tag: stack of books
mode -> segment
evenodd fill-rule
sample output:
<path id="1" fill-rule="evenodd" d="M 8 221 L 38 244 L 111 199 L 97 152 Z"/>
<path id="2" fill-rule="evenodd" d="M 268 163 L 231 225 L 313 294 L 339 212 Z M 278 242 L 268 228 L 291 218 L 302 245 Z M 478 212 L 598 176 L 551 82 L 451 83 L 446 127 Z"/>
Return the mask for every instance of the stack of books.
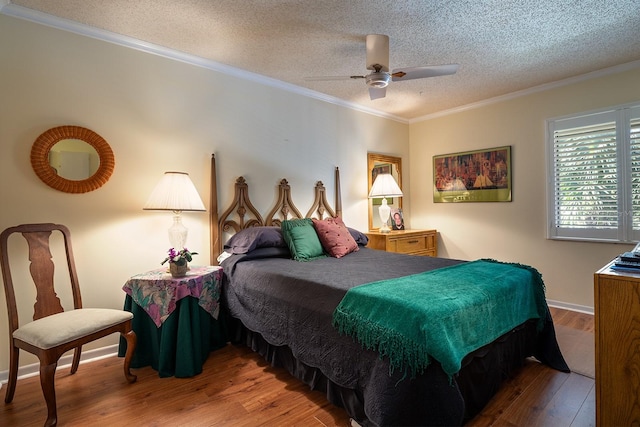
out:
<path id="1" fill-rule="evenodd" d="M 631 252 L 626 252 L 620 255 L 616 258 L 614 264 L 610 267 L 615 270 L 620 270 L 630 272 L 640 273 L 640 251 L 635 252 L 635 250 Z"/>

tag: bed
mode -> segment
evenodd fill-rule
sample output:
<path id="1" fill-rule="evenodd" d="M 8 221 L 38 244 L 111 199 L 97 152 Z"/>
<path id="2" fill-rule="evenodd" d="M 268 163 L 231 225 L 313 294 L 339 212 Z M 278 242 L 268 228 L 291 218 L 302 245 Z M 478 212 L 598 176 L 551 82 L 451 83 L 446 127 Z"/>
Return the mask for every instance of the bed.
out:
<path id="1" fill-rule="evenodd" d="M 536 302 L 536 315 L 524 314 L 522 309 L 508 311 L 512 303 L 497 303 L 500 297 L 512 302 L 510 289 L 502 297 L 492 294 L 487 302 L 475 304 L 482 314 L 488 307 L 507 307 L 508 328 L 487 343 L 466 348 L 457 358 L 433 357 L 436 352 L 417 343 L 418 353 L 405 351 L 415 340 L 395 342 L 387 336 L 381 340 L 379 323 L 364 333 L 359 326 L 367 324 L 347 310 L 362 310 L 357 315 L 384 318 L 383 311 L 403 312 L 400 328 L 417 329 L 404 317 L 412 308 L 394 308 L 387 299 L 388 286 L 409 286 L 405 281 L 424 282 L 422 275 L 444 277 L 452 272 L 484 267 L 514 268 L 526 276 L 535 276 L 535 269 L 487 260 L 476 262 L 390 253 L 366 248 L 367 235 L 346 226 L 338 219 L 341 215 L 339 172 L 336 167 L 335 211 L 327 201 L 325 187 L 321 182 L 316 183 L 314 203 L 304 217 L 292 201 L 290 184 L 283 178 L 277 186 L 277 203 L 264 218 L 250 201 L 248 184 L 242 176 L 235 181 L 233 203 L 218 217 L 215 157 L 212 157 L 211 231 L 212 257 L 225 253 L 219 260 L 223 268 L 222 306 L 230 320 L 231 335 L 235 344 L 249 346 L 273 365 L 282 367 L 314 389 L 325 393 L 328 400 L 345 409 L 353 420 L 363 426 L 402 425 L 461 425 L 480 412 L 506 379 L 510 377 L 530 356 L 560 371 L 569 371 L 557 345 L 551 317 L 542 293 Z M 321 222 L 341 222 L 356 245 L 356 249 L 333 256 L 309 256 L 305 263 L 291 258 L 308 250 L 292 246 L 286 225 L 311 222 L 316 226 Z M 452 325 L 445 335 L 493 327 L 474 328 L 473 323 L 447 315 L 454 310 L 448 308 L 440 315 L 416 313 L 416 321 Z M 428 298 L 453 300 L 454 285 L 440 286 L 438 281 Z M 372 311 L 362 312 L 364 298 L 372 298 Z M 383 292 L 381 297 L 361 293 L 376 287 Z M 343 311 L 349 315 L 337 316 Z M 289 239 L 282 239 L 283 232 Z"/>

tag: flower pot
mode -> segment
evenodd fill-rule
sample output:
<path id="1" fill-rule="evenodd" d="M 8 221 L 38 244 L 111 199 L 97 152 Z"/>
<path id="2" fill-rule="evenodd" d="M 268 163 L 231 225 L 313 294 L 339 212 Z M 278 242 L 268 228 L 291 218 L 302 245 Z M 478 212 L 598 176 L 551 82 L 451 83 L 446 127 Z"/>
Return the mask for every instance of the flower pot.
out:
<path id="1" fill-rule="evenodd" d="M 176 263 L 172 262 L 169 265 L 169 269 L 172 276 L 173 277 L 182 277 L 186 276 L 188 268 L 188 264 L 186 263 L 180 265 Z"/>

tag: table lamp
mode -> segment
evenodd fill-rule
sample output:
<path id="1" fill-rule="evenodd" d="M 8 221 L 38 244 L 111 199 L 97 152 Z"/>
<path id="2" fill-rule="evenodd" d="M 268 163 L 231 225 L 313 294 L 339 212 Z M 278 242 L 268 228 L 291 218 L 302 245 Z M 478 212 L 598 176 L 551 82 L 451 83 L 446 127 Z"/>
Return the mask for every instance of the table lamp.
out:
<path id="1" fill-rule="evenodd" d="M 390 229 L 387 223 L 390 216 L 391 209 L 388 205 L 386 198 L 389 197 L 402 197 L 403 195 L 401 190 L 392 175 L 387 173 L 383 173 L 377 175 L 371 189 L 368 198 L 382 198 L 382 203 L 379 207 L 379 214 L 382 224 L 379 231 L 383 233 L 388 233 Z"/>
<path id="2" fill-rule="evenodd" d="M 188 230 L 182 223 L 181 218 L 181 212 L 186 211 L 206 211 L 203 203 L 194 185 L 190 179 L 188 174 L 183 172 L 165 172 L 164 176 L 156 186 L 143 209 L 146 210 L 166 210 L 173 211 L 174 215 L 172 226 L 168 229 L 170 243 L 173 248 L 180 250 L 184 248 L 186 242 Z"/>

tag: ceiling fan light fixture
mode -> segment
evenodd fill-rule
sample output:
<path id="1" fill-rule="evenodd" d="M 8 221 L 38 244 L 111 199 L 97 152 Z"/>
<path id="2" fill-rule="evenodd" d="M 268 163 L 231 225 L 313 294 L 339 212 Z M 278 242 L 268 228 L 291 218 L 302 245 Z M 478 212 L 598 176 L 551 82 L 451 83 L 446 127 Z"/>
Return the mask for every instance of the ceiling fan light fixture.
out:
<path id="1" fill-rule="evenodd" d="M 378 88 L 385 88 L 390 83 L 391 77 L 389 73 L 383 72 L 373 72 L 366 76 L 365 80 L 367 85 Z"/>
<path id="2" fill-rule="evenodd" d="M 367 75 L 354 75 L 334 78 L 330 77 L 307 79 L 311 80 L 365 79 L 367 85 L 370 99 L 374 100 L 386 97 L 386 88 L 391 81 L 402 81 L 411 80 L 455 74 L 459 66 L 456 64 L 399 68 L 393 69 L 393 73 L 390 72 L 389 63 L 389 36 L 380 34 L 370 34 L 366 36 L 366 69 L 372 71 Z"/>

